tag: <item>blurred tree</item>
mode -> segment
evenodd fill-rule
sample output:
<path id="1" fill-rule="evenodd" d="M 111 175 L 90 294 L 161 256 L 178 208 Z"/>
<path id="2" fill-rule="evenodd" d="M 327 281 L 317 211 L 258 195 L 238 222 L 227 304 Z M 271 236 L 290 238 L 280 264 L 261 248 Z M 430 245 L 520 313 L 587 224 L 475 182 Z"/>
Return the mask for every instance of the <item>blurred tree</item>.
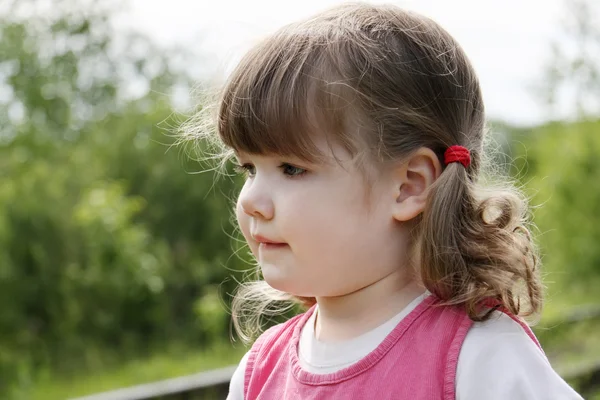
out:
<path id="1" fill-rule="evenodd" d="M 0 6 L 0 302 L 0 397 L 15 391 L 26 394 L 26 388 L 41 373 L 55 368 L 64 372 L 96 367 L 110 359 L 143 352 L 171 341 L 207 345 L 218 337 L 229 338 L 228 319 L 224 311 L 215 311 L 214 303 L 220 301 L 214 290 L 231 272 L 221 266 L 239 268 L 243 265 L 231 257 L 231 245 L 224 232 L 231 231 L 229 205 L 219 192 L 231 196 L 235 187 L 232 181 L 221 180 L 214 190 L 214 174 L 188 175 L 200 167 L 169 147 L 175 140 L 158 127 L 176 124 L 169 95 L 178 88 L 190 88 L 191 78 L 181 69 L 191 56 L 180 50 L 160 48 L 145 37 L 128 31 L 118 31 L 112 22 L 117 3 L 106 1 L 57 0 L 53 1 L 21 0 Z M 235 282 L 227 282 L 224 291 L 231 291 Z"/>
<path id="2" fill-rule="evenodd" d="M 548 61 L 542 78 L 537 84 L 537 94 L 547 106 L 549 118 L 555 118 L 558 105 L 564 105 L 567 101 L 573 103 L 574 110 L 579 118 L 594 117 L 600 116 L 600 7 L 598 2 L 586 0 L 570 0 L 563 3 L 564 12 L 562 21 L 558 25 L 558 35 L 552 42 L 550 48 L 550 57 Z"/>

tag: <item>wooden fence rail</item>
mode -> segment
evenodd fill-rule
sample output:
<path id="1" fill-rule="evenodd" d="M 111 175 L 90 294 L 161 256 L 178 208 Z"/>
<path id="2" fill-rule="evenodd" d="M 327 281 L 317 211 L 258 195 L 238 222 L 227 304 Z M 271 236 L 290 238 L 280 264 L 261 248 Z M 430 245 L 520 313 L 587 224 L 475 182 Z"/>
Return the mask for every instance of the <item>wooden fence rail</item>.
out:
<path id="1" fill-rule="evenodd" d="M 78 398 L 72 400 L 132 400 L 177 399 L 185 400 L 214 398 L 217 399 L 224 399 L 227 393 L 230 380 L 236 366 L 228 367 L 199 373 L 126 388 L 116 390 Z"/>

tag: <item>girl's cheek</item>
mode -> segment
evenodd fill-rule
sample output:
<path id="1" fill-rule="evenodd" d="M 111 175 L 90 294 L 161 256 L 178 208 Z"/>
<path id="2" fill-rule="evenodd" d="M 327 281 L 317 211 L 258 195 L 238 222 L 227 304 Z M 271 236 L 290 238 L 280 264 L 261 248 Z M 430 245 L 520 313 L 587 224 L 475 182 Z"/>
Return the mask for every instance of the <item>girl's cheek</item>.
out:
<path id="1" fill-rule="evenodd" d="M 241 204 L 240 206 L 239 201 L 236 206 L 236 215 L 237 221 L 241 231 L 245 239 L 248 240 L 250 236 L 249 217 L 243 210 Z"/>

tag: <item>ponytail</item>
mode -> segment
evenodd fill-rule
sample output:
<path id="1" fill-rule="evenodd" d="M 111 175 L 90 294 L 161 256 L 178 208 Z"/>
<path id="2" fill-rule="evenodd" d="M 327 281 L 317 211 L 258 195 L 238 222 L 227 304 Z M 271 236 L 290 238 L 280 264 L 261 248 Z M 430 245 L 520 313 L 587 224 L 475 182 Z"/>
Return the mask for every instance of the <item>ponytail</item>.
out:
<path id="1" fill-rule="evenodd" d="M 494 304 L 516 316 L 536 315 L 541 311 L 542 297 L 542 287 L 539 277 L 539 258 L 527 226 L 527 201 L 513 188 L 493 189 L 479 188 L 468 175 L 468 170 L 459 163 L 453 163 L 448 165 L 432 187 L 421 223 L 420 260 L 420 276 L 425 287 L 447 304 L 464 306 L 470 318 L 475 321 L 486 320 L 493 309 L 481 307 L 487 304 Z"/>

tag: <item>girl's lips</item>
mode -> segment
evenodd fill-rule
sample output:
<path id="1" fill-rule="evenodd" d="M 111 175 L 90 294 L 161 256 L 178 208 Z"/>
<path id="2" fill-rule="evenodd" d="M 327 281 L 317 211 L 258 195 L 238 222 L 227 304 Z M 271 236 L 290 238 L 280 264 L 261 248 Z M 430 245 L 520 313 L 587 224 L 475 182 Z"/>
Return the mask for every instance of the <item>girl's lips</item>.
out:
<path id="1" fill-rule="evenodd" d="M 260 242 L 259 244 L 259 248 L 266 250 L 272 250 L 279 249 L 283 248 L 287 246 L 287 243 L 274 243 L 264 242 Z"/>
<path id="2" fill-rule="evenodd" d="M 286 245 L 286 243 L 281 242 L 277 242 L 269 239 L 261 235 L 253 235 L 252 238 L 261 244 L 278 245 Z"/>

